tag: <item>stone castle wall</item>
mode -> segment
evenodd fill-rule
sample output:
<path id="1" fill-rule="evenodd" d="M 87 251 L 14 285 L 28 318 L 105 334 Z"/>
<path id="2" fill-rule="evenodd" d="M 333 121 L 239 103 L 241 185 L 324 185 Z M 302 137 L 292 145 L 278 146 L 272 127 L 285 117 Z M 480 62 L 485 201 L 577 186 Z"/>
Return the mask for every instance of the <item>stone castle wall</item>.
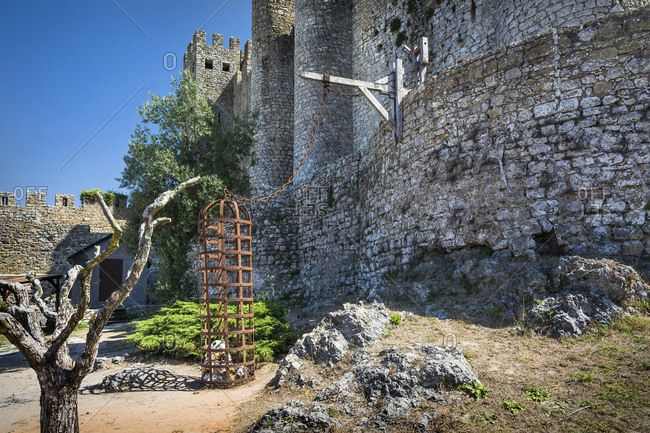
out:
<path id="1" fill-rule="evenodd" d="M 365 0 L 295 3 L 285 0 L 254 1 L 252 42 L 250 106 L 262 112 L 257 148 L 258 165 L 250 168 L 256 197 L 273 190 L 290 176 L 310 138 L 322 94 L 321 84 L 292 77 L 305 70 L 374 81 L 388 74 L 396 54 L 405 59 L 405 84 L 411 91 L 404 101 L 404 140 L 396 144 L 390 129 L 364 99 L 330 95 L 314 147 L 295 186 L 267 204 L 252 207 L 256 239 L 257 285 L 268 275 L 282 276 L 275 283 L 336 294 L 336 290 L 363 289 L 376 284 L 386 272 L 404 269 L 437 254 L 481 246 L 497 252 L 533 255 L 534 251 L 614 257 L 641 268 L 648 267 L 649 237 L 648 74 L 649 0 L 589 0 L 585 2 L 498 0 L 412 2 L 405 0 L 374 2 Z M 430 62 L 426 83 L 416 85 L 414 69 L 401 44 L 412 46 L 421 36 L 429 36 Z M 377 96 L 389 108 L 389 98 Z"/>
<path id="2" fill-rule="evenodd" d="M 406 82 L 409 87 L 415 86 L 413 66 L 401 45 L 413 46 L 421 36 L 429 37 L 430 63 L 428 69 L 429 75 L 440 74 L 447 70 L 462 66 L 486 54 L 571 27 L 575 27 L 619 13 L 623 13 L 650 5 L 650 0 L 600 0 L 578 1 L 554 0 L 529 1 L 515 0 L 487 0 L 453 1 L 435 0 L 427 2 L 416 2 L 408 0 L 377 2 L 358 0 L 354 2 L 354 79 L 374 81 L 390 72 L 390 66 L 396 55 L 405 60 Z M 356 150 L 363 150 L 380 123 L 380 119 L 362 97 L 354 100 L 354 144 Z M 378 96 L 388 107 L 388 97 Z"/>
<path id="3" fill-rule="evenodd" d="M 252 6 L 252 30 L 251 107 L 259 112 L 259 128 L 254 149 L 254 163 L 250 168 L 252 197 L 260 197 L 270 194 L 286 182 L 293 172 L 294 102 L 294 0 L 274 0 L 268 1 L 254 0 Z M 293 249 L 295 224 L 291 191 L 287 190 L 270 202 L 250 206 L 253 222 L 253 248 L 255 252 L 253 259 L 254 270 L 253 277 L 256 287 L 271 285 L 271 279 L 286 280 L 295 267 L 291 253 Z"/>
<path id="4" fill-rule="evenodd" d="M 317 0 L 300 0 L 296 5 L 295 58 L 295 73 L 307 72 L 326 73 L 337 76 L 350 77 L 353 71 L 352 44 L 352 0 L 342 0 L 325 2 Z M 319 168 L 344 156 L 352 151 L 352 99 L 330 94 L 330 103 L 325 106 L 317 135 L 308 157 L 305 161 L 297 178 L 298 183 L 310 178 Z M 323 96 L 323 89 L 320 83 L 296 77 L 294 95 L 295 104 L 293 168 L 297 168 L 304 154 L 313 132 Z M 338 90 L 350 93 L 350 89 L 333 86 Z"/>
<path id="5" fill-rule="evenodd" d="M 8 197 L 8 205 L 0 207 L 0 274 L 24 274 L 31 269 L 39 273 L 65 273 L 71 266 L 66 258 L 109 233 L 113 232 L 99 204 L 85 202 L 82 207 L 74 207 L 74 195 L 56 194 L 55 206 L 45 205 L 46 193 L 35 191 L 27 191 L 25 206 L 16 207 L 13 193 L 0 192 L 0 197 Z M 124 200 L 111 207 L 114 216 L 121 224 L 126 217 L 126 202 Z M 68 201 L 64 206 L 64 199 Z"/>
<path id="6" fill-rule="evenodd" d="M 301 260 L 301 278 L 316 280 L 332 293 L 354 273 L 357 287 L 373 286 L 385 272 L 405 269 L 437 253 L 478 246 L 530 255 L 545 249 L 558 253 L 617 258 L 647 271 L 650 252 L 650 91 L 648 86 L 650 31 L 650 10 L 613 17 L 582 27 L 572 28 L 487 54 L 464 66 L 451 69 L 411 91 L 405 100 L 405 138 L 396 145 L 391 130 L 384 125 L 368 143 L 356 170 L 353 155 L 321 169 L 312 180 L 312 187 L 333 188 L 329 196 L 331 211 L 302 220 L 297 243 Z M 327 209 L 328 194 L 321 194 L 315 206 Z M 346 258 L 346 245 L 359 240 Z M 358 271 L 343 265 L 356 262 Z"/>

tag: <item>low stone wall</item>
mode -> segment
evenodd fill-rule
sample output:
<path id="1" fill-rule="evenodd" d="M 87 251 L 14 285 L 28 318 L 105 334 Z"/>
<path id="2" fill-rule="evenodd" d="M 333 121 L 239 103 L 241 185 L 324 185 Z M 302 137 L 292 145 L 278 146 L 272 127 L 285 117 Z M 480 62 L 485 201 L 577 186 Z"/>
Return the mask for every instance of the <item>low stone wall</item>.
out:
<path id="1" fill-rule="evenodd" d="M 30 270 L 40 273 L 65 273 L 71 266 L 67 261 L 67 257 L 99 239 L 112 231 L 111 227 L 98 204 L 84 203 L 84 207 L 74 207 L 74 196 L 57 194 L 56 206 L 45 205 L 45 193 L 27 191 L 26 207 L 17 207 L 10 201 L 8 206 L 0 206 L 0 274 L 23 274 Z M 122 202 L 119 207 L 112 207 L 113 215 L 119 220 L 125 219 L 126 203 Z M 63 198 L 67 198 L 67 206 L 63 206 Z"/>

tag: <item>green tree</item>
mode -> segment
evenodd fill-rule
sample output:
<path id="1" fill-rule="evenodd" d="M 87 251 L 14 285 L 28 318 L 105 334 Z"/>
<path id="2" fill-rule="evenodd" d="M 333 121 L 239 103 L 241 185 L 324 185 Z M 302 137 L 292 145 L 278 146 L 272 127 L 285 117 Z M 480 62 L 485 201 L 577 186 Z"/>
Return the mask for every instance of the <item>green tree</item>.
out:
<path id="1" fill-rule="evenodd" d="M 151 94 L 149 101 L 137 109 L 142 121 L 136 127 L 131 137 L 128 153 L 124 156 L 125 166 L 119 179 L 122 187 L 130 190 L 129 203 L 129 220 L 125 232 L 125 244 L 130 251 L 136 248 L 138 222 L 143 208 L 161 192 L 170 189 L 182 180 L 201 175 L 203 182 L 166 207 L 162 216 L 170 217 L 174 223 L 162 228 L 153 245 L 153 260 L 158 270 L 156 285 L 150 292 L 153 301 L 164 303 L 188 299 L 197 293 L 197 277 L 189 272 L 193 258 L 189 255 L 197 234 L 197 222 L 200 211 L 208 202 L 221 198 L 224 187 L 241 194 L 249 193 L 249 181 L 242 164 L 251 156 L 256 124 L 256 114 L 248 112 L 234 118 L 232 129 L 226 130 L 219 125 L 213 108 L 204 96 L 203 88 L 200 82 L 196 82 L 187 71 L 182 71 L 180 78 L 173 77 L 170 94 L 163 97 Z"/>

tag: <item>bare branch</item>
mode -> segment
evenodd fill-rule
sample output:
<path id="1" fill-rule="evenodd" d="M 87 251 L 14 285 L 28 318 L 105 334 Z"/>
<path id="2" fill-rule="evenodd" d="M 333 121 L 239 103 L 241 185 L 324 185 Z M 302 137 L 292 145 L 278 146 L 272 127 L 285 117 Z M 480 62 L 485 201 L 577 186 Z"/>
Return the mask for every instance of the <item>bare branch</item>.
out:
<path id="1" fill-rule="evenodd" d="M 157 219 L 153 221 L 153 226 L 156 227 L 159 225 L 168 224 L 166 223 L 171 223 L 171 218 L 163 217 L 159 218 L 157 218 Z"/>
<path id="2" fill-rule="evenodd" d="M 26 277 L 32 285 L 32 300 L 40 310 L 47 319 L 56 320 L 57 314 L 46 306 L 42 298 L 43 290 L 39 279 L 35 278 L 35 271 L 31 271 L 27 273 Z"/>
<path id="3" fill-rule="evenodd" d="M 122 230 L 116 220 L 113 216 L 108 207 L 104 201 L 103 198 L 99 192 L 95 192 L 94 195 L 96 199 L 99 203 L 105 215 L 112 227 L 114 233 L 120 232 L 119 233 L 121 237 Z"/>
<path id="4" fill-rule="evenodd" d="M 119 246 L 119 241 L 122 234 L 122 230 L 110 211 L 100 194 L 96 192 L 95 196 L 113 229 L 113 234 L 105 251 L 100 254 L 96 253 L 94 257 L 86 263 L 79 273 L 81 276 L 81 301 L 75 313 L 68 316 L 65 321 L 60 321 L 66 325 L 61 330 L 58 326 L 59 334 L 54 336 L 51 347 L 48 351 L 48 355 L 56 353 L 61 346 L 69 337 L 77 325 L 83 318 L 89 303 L 90 281 L 93 269 L 100 263 L 114 252 Z M 67 291 L 69 291 L 72 286 L 70 285 Z"/>
<path id="5" fill-rule="evenodd" d="M 0 334 L 5 335 L 10 342 L 26 357 L 31 367 L 35 369 L 42 363 L 44 354 L 46 349 L 44 345 L 35 340 L 13 316 L 7 312 L 0 312 Z"/>
<path id="6" fill-rule="evenodd" d="M 29 301 L 26 289 L 22 284 L 15 282 L 11 282 L 3 280 L 0 280 L 0 289 L 8 290 L 10 292 L 14 295 L 16 305 L 27 307 L 29 306 Z"/>
<path id="7" fill-rule="evenodd" d="M 99 193 L 95 193 L 95 198 L 100 204 L 105 215 L 109 221 L 113 229 L 113 234 L 105 251 L 92 259 L 85 264 L 81 274 L 87 273 L 90 274 L 96 265 L 112 254 L 119 246 L 119 241 L 122 235 L 122 230 L 113 216 Z"/>
<path id="8" fill-rule="evenodd" d="M 144 210 L 143 214 L 143 218 L 147 221 L 151 221 L 156 212 L 163 208 L 164 206 L 181 192 L 188 187 L 201 182 L 201 177 L 197 176 L 184 182 L 179 185 L 173 190 L 164 192 L 157 197 L 155 201 Z"/>
<path id="9" fill-rule="evenodd" d="M 37 341 L 44 344 L 44 338 L 37 315 L 35 310 L 30 307 L 29 302 L 29 295 L 27 290 L 22 284 L 15 282 L 9 282 L 4 280 L 0 280 L 0 289 L 4 289 L 8 290 L 13 294 L 16 301 L 15 305 L 8 305 L 3 302 L 3 310 L 12 315 L 19 325 L 22 325 L 23 331 L 27 332 Z"/>
<path id="10" fill-rule="evenodd" d="M 80 272 L 84 268 L 80 265 L 75 265 L 67 271 L 66 275 L 66 279 L 64 285 L 61 289 L 60 294 L 60 299 L 68 300 L 69 294 Z"/>
<path id="11" fill-rule="evenodd" d="M 196 177 L 180 184 L 175 190 L 164 192 L 158 196 L 154 202 L 146 208 L 143 214 L 144 221 L 140 227 L 138 251 L 123 283 L 114 293 L 115 296 L 111 296 L 97 312 L 90 324 L 83 353 L 75 362 L 75 374 L 82 377 L 86 375 L 92 368 L 99 344 L 99 339 L 102 331 L 111 314 L 124 300 L 129 294 L 139 279 L 148 259 L 154 227 L 169 220 L 165 217 L 154 221 L 154 215 L 183 190 L 201 181 L 201 177 Z"/>

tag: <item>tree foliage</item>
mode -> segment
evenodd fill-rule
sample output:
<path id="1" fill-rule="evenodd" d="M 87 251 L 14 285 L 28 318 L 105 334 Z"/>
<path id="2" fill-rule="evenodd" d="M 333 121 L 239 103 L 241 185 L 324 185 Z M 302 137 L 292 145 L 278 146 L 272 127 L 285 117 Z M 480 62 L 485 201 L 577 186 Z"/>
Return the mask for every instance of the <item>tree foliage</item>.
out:
<path id="1" fill-rule="evenodd" d="M 130 189 L 129 206 L 130 214 L 125 233 L 125 244 L 130 251 L 136 247 L 137 227 L 132 221 L 137 221 L 145 204 L 158 194 L 177 184 L 179 180 L 201 175 L 203 181 L 200 186 L 189 191 L 164 209 L 164 216 L 170 217 L 173 223 L 163 228 L 154 241 L 153 256 L 158 272 L 157 284 L 149 293 L 155 302 L 168 303 L 177 300 L 186 300 L 196 294 L 197 278 L 189 272 L 193 258 L 189 256 L 197 231 L 198 212 L 209 202 L 221 198 L 224 186 L 243 195 L 249 193 L 249 181 L 243 169 L 244 162 L 250 157 L 256 125 L 256 114 L 246 113 L 233 119 L 233 128 L 229 130 L 222 129 L 216 120 L 215 111 L 205 97 L 201 84 L 193 80 L 185 70 L 179 78 L 174 77 L 171 86 L 171 94 L 163 97 L 151 94 L 149 101 L 137 109 L 142 121 L 136 127 L 131 137 L 128 153 L 124 158 L 125 166 L 119 179 L 121 187 Z"/>

